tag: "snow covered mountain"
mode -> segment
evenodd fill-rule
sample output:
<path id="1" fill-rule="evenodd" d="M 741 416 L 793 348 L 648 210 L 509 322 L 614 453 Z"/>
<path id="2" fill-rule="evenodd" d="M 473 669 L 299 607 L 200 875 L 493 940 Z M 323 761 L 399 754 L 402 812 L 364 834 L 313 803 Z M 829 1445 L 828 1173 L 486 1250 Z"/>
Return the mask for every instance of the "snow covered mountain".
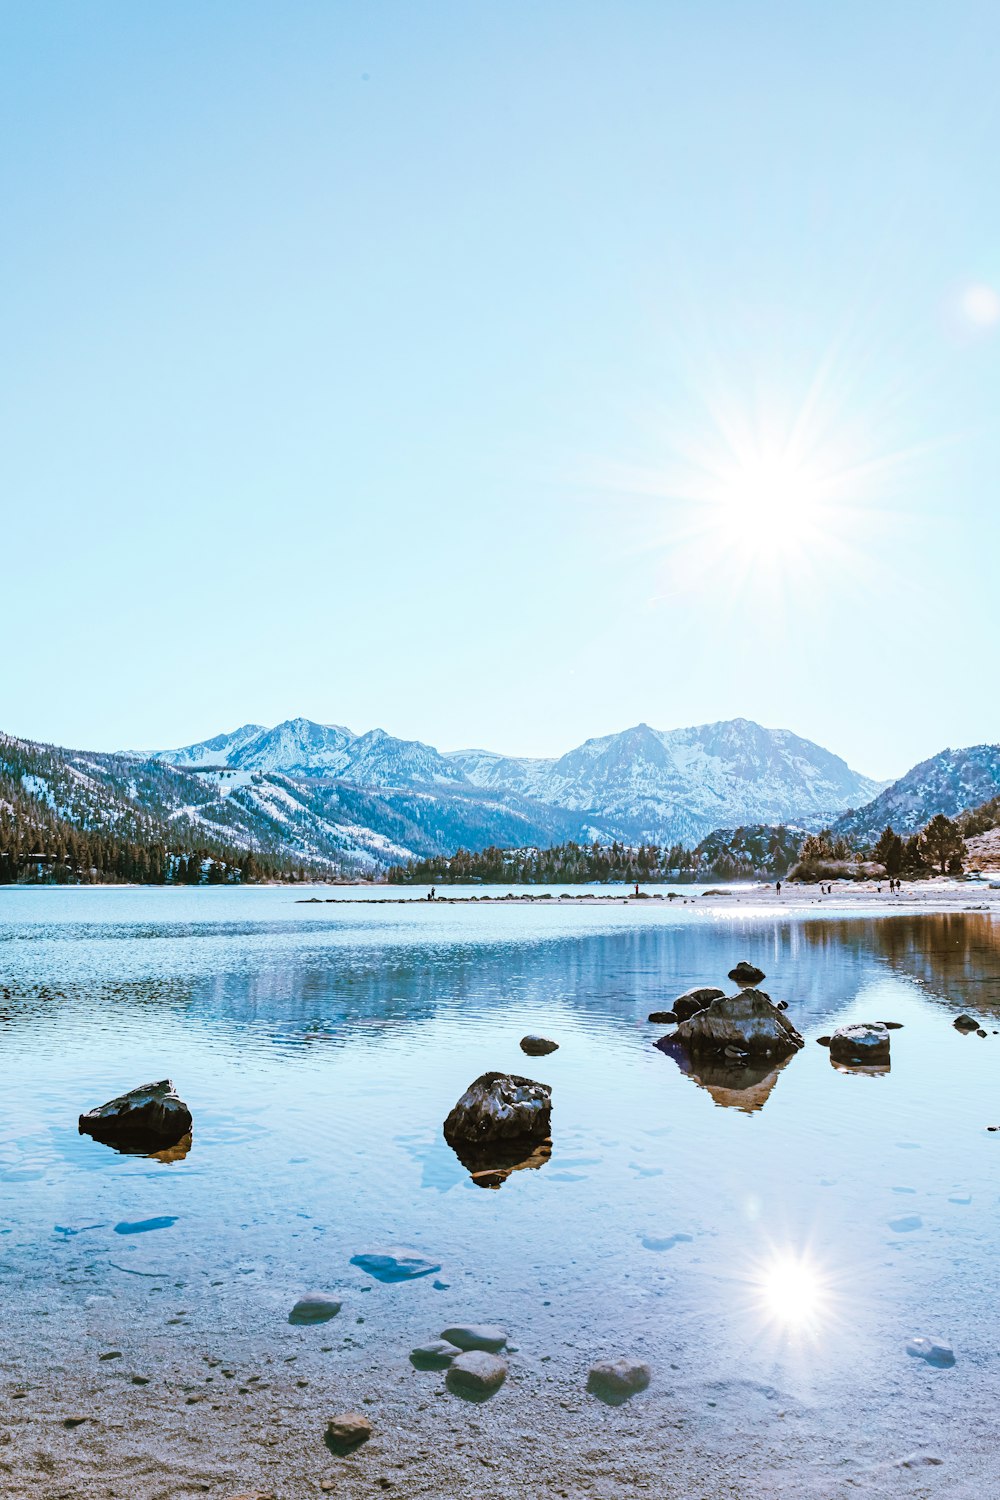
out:
<path id="1" fill-rule="evenodd" d="M 356 736 L 341 726 L 326 726 L 295 718 L 268 730 L 252 724 L 198 744 L 159 753 L 159 758 L 178 767 L 250 771 L 391 794 L 419 792 L 438 801 L 440 823 L 454 826 L 455 799 L 493 808 L 490 819 L 504 811 L 525 827 L 560 828 L 565 838 L 694 843 L 717 827 L 790 821 L 819 828 L 847 808 L 868 802 L 881 785 L 850 769 L 841 758 L 785 730 L 768 730 L 746 718 L 666 732 L 641 724 L 617 734 L 593 739 L 555 759 L 506 757 L 483 749 L 443 753 L 421 742 L 398 739 L 379 729 Z M 432 834 L 435 816 L 429 803 L 421 824 Z"/>
<path id="2" fill-rule="evenodd" d="M 834 832 L 849 838 L 874 840 L 888 824 L 898 833 L 908 835 L 922 827 L 939 812 L 952 817 L 965 810 L 979 805 L 1000 794 L 1000 744 L 983 744 L 956 750 L 947 749 L 915 766 L 866 805 L 839 818 L 834 825 Z"/>

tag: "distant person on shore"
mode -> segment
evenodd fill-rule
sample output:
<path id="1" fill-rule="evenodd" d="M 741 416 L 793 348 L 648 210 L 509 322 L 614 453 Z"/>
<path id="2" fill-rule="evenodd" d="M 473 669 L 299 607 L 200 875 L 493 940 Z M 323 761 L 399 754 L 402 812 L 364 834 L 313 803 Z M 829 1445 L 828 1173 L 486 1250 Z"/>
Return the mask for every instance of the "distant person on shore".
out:
<path id="1" fill-rule="evenodd" d="M 639 885 L 636 881 L 634 893 L 637 898 L 639 895 Z"/>
<path id="2" fill-rule="evenodd" d="M 781 882 L 779 879 L 776 883 L 776 893 L 780 898 L 781 890 Z"/>
<path id="3" fill-rule="evenodd" d="M 428 896 L 428 901 L 433 901 L 436 896 L 436 888 L 432 887 L 430 892 Z"/>

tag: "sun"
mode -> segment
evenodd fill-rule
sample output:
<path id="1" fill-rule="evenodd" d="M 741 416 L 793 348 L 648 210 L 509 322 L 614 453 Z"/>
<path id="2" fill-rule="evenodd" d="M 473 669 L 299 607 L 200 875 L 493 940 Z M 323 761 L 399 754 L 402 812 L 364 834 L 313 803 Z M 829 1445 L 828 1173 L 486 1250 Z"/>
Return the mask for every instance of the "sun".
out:
<path id="1" fill-rule="evenodd" d="M 748 453 L 721 468 L 706 493 L 707 509 L 705 524 L 717 533 L 720 543 L 735 546 L 757 560 L 779 557 L 785 558 L 803 552 L 820 539 L 832 497 L 833 479 L 816 466 L 800 460 L 791 451 Z"/>

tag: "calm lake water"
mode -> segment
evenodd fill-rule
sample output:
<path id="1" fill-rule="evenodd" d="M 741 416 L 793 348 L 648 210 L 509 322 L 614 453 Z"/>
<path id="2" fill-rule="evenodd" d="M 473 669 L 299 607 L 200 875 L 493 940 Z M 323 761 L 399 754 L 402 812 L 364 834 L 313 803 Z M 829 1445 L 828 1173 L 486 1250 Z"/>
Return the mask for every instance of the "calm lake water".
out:
<path id="1" fill-rule="evenodd" d="M 301 890 L 0 890 L 0 1214 L 0 1256 L 9 1308 L 40 1306 L 61 1274 L 82 1267 L 142 1326 L 144 1278 L 185 1284 L 188 1303 L 237 1298 L 250 1317 L 279 1318 L 302 1289 L 374 1290 L 376 1298 L 418 1299 L 427 1336 L 436 1334 L 431 1308 L 459 1303 L 515 1325 L 544 1317 L 563 1345 L 604 1332 L 627 1351 L 682 1351 L 682 1362 L 764 1375 L 795 1359 L 813 1383 L 906 1380 L 927 1368 L 903 1352 L 910 1333 L 940 1334 L 954 1344 L 962 1372 L 996 1366 L 995 1327 L 982 1317 L 982 1292 L 993 1285 L 1000 1218 L 997 1187 L 1000 1036 L 1000 944 L 990 915 L 786 916 L 653 902 L 625 906 L 296 904 Z M 719 984 L 738 958 L 755 961 L 807 1040 L 804 1051 L 742 1095 L 727 1079 L 705 1088 L 657 1050 L 647 1014 L 696 983 Z M 466 1086 L 488 1068 L 523 1072 L 553 1085 L 553 1153 L 540 1169 L 514 1172 L 496 1192 L 475 1186 L 442 1137 L 442 1120 Z M 120 1156 L 77 1132 L 78 1113 L 133 1085 L 170 1075 L 195 1115 L 193 1149 L 171 1164 Z M 873 1077 L 837 1072 L 815 1037 L 853 1019 L 894 1019 L 891 1072 Z M 415 1247 L 440 1264 L 451 1289 L 372 1286 L 350 1257 L 389 1244 Z M 530 1030 L 555 1037 L 561 1050 L 543 1059 L 526 1059 L 517 1042 Z M 950 1023 L 964 1009 L 982 1018 L 988 1037 L 960 1035 Z M 161 1229 L 123 1235 L 116 1225 L 162 1219 Z"/>

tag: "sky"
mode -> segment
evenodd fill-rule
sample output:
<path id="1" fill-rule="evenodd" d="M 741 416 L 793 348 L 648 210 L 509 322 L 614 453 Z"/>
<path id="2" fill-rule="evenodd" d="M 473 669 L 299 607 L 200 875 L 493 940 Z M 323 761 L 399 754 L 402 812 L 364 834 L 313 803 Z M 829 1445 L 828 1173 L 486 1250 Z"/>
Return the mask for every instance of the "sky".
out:
<path id="1" fill-rule="evenodd" d="M 944 747 L 1000 740 L 997 670 L 1000 434 L 1000 121 L 995 77 L 1000 11 L 993 3 L 737 0 L 508 0 L 504 5 L 198 0 L 139 6 L 131 0 L 0 1 L 0 496 L 6 648 L 0 659 L 0 729 L 79 748 L 162 748 L 296 715 L 458 747 L 547 755 L 641 721 L 664 729 L 741 715 L 815 739 L 867 774 L 888 778 Z"/>

